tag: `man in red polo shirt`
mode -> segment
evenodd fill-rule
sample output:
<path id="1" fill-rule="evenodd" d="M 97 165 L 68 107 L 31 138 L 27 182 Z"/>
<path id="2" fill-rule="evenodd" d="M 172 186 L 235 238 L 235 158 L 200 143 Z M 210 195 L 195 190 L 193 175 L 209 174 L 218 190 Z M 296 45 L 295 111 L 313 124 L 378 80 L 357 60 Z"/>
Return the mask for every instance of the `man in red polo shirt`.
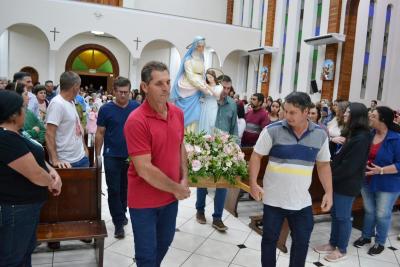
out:
<path id="1" fill-rule="evenodd" d="M 128 201 L 135 243 L 135 256 L 137 266 L 160 266 L 162 260 L 167 252 L 175 233 L 178 201 L 190 196 L 187 177 L 188 172 L 186 151 L 183 144 L 184 136 L 183 111 L 168 102 L 170 91 L 170 81 L 168 67 L 160 62 L 153 61 L 146 64 L 141 71 L 141 88 L 146 94 L 146 100 L 142 105 L 129 115 L 124 128 L 128 151 L 132 161 L 128 171 Z"/>

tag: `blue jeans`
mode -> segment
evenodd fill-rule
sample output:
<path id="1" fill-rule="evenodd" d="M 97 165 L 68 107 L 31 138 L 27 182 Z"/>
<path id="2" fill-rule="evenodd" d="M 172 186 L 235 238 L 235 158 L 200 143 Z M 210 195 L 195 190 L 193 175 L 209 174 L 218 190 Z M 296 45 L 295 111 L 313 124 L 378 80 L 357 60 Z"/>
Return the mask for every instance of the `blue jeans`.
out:
<path id="1" fill-rule="evenodd" d="M 332 218 L 330 239 L 329 243 L 334 247 L 338 247 L 339 251 L 346 254 L 352 228 L 352 205 L 355 197 L 347 196 L 335 193 L 333 195 L 333 205 L 331 209 L 331 216 Z"/>
<path id="2" fill-rule="evenodd" d="M 41 203 L 18 205 L 0 205 L 0 267 L 18 267 L 22 266 L 27 267 L 31 267 L 31 255 L 36 246 L 36 231 L 39 220 L 40 212 L 43 203 Z"/>
<path id="3" fill-rule="evenodd" d="M 89 167 L 90 163 L 88 157 L 86 156 L 85 155 L 82 159 L 77 162 L 71 163 L 71 165 L 73 168 L 84 167 Z"/>
<path id="4" fill-rule="evenodd" d="M 113 222 L 116 228 L 124 226 L 122 225 L 126 217 L 125 216 L 127 204 L 127 173 L 129 165 L 125 158 L 108 157 L 104 157 L 104 165 L 108 194 L 108 201 L 110 213 L 112 217 Z"/>
<path id="5" fill-rule="evenodd" d="M 157 208 L 147 208 L 139 209 L 131 208 L 129 209 L 130 213 L 134 237 L 135 247 L 135 256 L 137 267 L 159 267 L 173 240 L 176 227 L 176 220 L 178 209 L 178 200 L 168 205 Z"/>
<path id="6" fill-rule="evenodd" d="M 365 213 L 362 233 L 362 237 L 370 239 L 374 235 L 376 230 L 375 242 L 383 246 L 384 246 L 386 241 L 391 221 L 392 212 L 393 206 L 398 197 L 400 193 L 398 192 L 370 192 L 367 187 L 363 187 L 360 194 L 362 194 Z"/>
<path id="7" fill-rule="evenodd" d="M 214 212 L 212 216 L 215 219 L 221 219 L 224 207 L 225 200 L 227 193 L 227 189 L 221 188 L 217 188 L 215 193 L 214 202 Z M 197 193 L 196 208 L 198 212 L 203 212 L 204 214 L 205 206 L 205 201 L 207 193 L 207 188 L 197 188 Z"/>
<path id="8" fill-rule="evenodd" d="M 287 218 L 291 233 L 292 243 L 290 253 L 290 267 L 304 267 L 308 249 L 309 242 L 314 223 L 311 206 L 298 210 L 288 210 L 267 205 L 264 205 L 263 222 L 263 233 L 261 245 L 261 259 L 263 267 L 272 267 L 276 266 L 276 246 L 281 230 L 284 218 Z"/>

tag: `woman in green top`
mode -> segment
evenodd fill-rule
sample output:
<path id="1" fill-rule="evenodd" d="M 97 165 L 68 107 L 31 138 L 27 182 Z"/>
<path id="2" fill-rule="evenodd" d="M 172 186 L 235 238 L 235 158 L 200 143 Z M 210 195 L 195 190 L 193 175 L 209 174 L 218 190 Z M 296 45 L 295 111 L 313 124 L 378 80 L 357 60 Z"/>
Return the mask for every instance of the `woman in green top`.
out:
<path id="1" fill-rule="evenodd" d="M 33 139 L 37 141 L 41 144 L 43 145 L 45 142 L 45 134 L 46 130 L 44 125 L 35 114 L 28 109 L 26 109 L 25 122 L 24 120 L 23 134 L 27 134 Z M 22 83 L 12 83 L 7 86 L 6 89 L 13 90 L 17 93 L 23 97 L 25 106 L 27 106 L 29 100 L 28 95 L 28 93 L 25 87 Z"/>

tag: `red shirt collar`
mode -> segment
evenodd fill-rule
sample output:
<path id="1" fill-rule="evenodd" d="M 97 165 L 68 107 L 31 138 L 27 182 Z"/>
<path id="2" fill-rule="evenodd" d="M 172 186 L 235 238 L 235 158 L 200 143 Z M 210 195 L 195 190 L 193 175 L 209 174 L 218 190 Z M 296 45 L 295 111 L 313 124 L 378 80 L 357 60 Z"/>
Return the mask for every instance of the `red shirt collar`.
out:
<path id="1" fill-rule="evenodd" d="M 146 99 L 142 104 L 144 113 L 146 117 L 151 117 L 163 120 L 166 120 L 159 115 L 150 105 Z M 167 102 L 167 104 L 166 102 L 167 107 L 168 112 L 170 109 L 171 104 Z M 170 117 L 170 113 L 169 111 L 168 114 L 168 118 Z"/>

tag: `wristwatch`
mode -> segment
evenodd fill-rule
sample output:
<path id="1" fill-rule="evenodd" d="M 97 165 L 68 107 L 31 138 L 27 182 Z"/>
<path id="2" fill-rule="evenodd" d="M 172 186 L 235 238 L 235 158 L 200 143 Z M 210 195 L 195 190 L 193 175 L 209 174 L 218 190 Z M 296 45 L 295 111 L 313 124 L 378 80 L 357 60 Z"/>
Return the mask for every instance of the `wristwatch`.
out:
<path id="1" fill-rule="evenodd" d="M 380 169 L 380 175 L 383 175 L 384 173 L 384 168 L 382 166 Z"/>

